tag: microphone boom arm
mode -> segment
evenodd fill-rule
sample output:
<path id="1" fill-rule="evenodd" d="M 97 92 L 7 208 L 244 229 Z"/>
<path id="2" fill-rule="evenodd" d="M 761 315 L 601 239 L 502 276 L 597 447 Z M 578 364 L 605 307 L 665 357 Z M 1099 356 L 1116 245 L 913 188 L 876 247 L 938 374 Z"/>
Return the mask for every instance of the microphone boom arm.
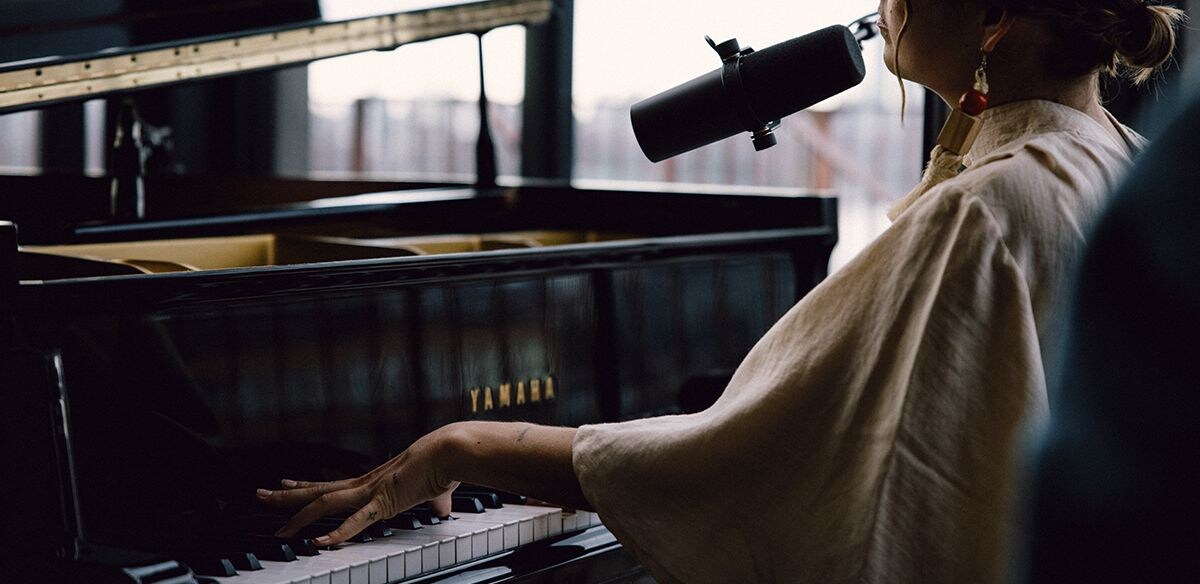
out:
<path id="1" fill-rule="evenodd" d="M 848 26 L 853 32 L 855 38 L 859 43 L 861 49 L 862 42 L 878 37 L 880 33 L 878 26 L 880 15 L 877 11 L 856 20 Z"/>

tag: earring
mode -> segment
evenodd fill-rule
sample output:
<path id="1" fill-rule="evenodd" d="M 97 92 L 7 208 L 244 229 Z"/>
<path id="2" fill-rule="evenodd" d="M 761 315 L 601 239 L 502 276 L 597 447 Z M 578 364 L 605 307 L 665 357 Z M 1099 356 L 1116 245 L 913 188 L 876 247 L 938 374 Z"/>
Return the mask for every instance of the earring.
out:
<path id="1" fill-rule="evenodd" d="M 953 110 L 938 139 L 938 144 L 947 150 L 957 155 L 964 155 L 970 151 L 983 126 L 983 120 L 978 117 L 987 109 L 989 88 L 987 77 L 987 53 L 984 52 L 980 67 L 976 70 L 974 86 L 961 96 L 958 109 Z"/>

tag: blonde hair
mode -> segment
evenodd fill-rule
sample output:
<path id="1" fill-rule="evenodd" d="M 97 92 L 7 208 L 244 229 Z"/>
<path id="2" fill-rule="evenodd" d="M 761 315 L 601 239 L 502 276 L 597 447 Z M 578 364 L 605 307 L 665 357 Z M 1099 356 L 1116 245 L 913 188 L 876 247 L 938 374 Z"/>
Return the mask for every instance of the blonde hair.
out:
<path id="1" fill-rule="evenodd" d="M 894 50 L 893 65 L 900 88 L 901 94 L 901 125 L 905 121 L 907 106 L 907 93 L 902 71 L 901 52 L 901 48 L 907 29 L 910 15 L 912 11 L 911 0 L 905 0 L 905 9 L 904 20 L 900 25 L 895 42 Z"/>

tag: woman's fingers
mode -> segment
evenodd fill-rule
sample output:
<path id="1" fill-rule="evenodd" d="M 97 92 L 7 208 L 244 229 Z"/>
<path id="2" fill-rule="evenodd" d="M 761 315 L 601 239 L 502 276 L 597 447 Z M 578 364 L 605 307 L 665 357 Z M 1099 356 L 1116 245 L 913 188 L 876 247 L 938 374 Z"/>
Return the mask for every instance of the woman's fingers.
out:
<path id="1" fill-rule="evenodd" d="M 276 532 L 277 536 L 290 537 L 296 534 L 300 529 L 325 516 L 358 508 L 362 506 L 370 494 L 361 489 L 355 488 L 326 493 L 318 497 L 294 515 L 283 528 Z"/>
<path id="2" fill-rule="evenodd" d="M 356 484 L 352 479 L 333 482 L 318 482 L 280 481 L 284 486 L 283 490 L 274 491 L 263 489 L 259 489 L 256 494 L 259 501 L 270 505 L 298 507 L 309 503 L 325 494 L 351 488 Z M 288 487 L 287 483 L 291 483 L 295 486 Z"/>
<path id="3" fill-rule="evenodd" d="M 378 499 L 374 499 L 349 517 L 335 530 L 314 540 L 319 545 L 324 546 L 337 545 L 352 537 L 377 521 L 384 519 Z"/>
<path id="4" fill-rule="evenodd" d="M 353 479 L 347 479 L 339 481 L 329 482 L 319 482 L 299 481 L 287 479 L 280 480 L 281 488 L 288 490 L 302 488 L 309 488 L 318 487 L 324 485 L 330 485 L 338 486 L 338 488 L 347 488 L 344 486 L 339 486 L 337 485 L 345 485 L 351 482 Z"/>
<path id="5" fill-rule="evenodd" d="M 430 506 L 435 515 L 439 517 L 445 517 L 451 514 L 452 506 L 452 499 L 453 487 L 450 490 L 429 501 Z"/>

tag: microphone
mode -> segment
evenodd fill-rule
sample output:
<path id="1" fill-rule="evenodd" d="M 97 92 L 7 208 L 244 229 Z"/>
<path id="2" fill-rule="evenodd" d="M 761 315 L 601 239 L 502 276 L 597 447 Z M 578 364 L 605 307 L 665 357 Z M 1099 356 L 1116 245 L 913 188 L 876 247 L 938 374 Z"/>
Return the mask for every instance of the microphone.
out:
<path id="1" fill-rule="evenodd" d="M 722 58 L 723 67 L 635 104 L 631 111 L 634 133 L 645 155 L 653 162 L 658 162 L 746 131 L 751 132 L 756 151 L 775 145 L 774 131 L 781 119 L 858 85 L 865 78 L 865 66 L 859 41 L 848 27 L 836 25 L 757 51 L 739 47 L 735 38 L 719 45 L 707 40 Z"/>

